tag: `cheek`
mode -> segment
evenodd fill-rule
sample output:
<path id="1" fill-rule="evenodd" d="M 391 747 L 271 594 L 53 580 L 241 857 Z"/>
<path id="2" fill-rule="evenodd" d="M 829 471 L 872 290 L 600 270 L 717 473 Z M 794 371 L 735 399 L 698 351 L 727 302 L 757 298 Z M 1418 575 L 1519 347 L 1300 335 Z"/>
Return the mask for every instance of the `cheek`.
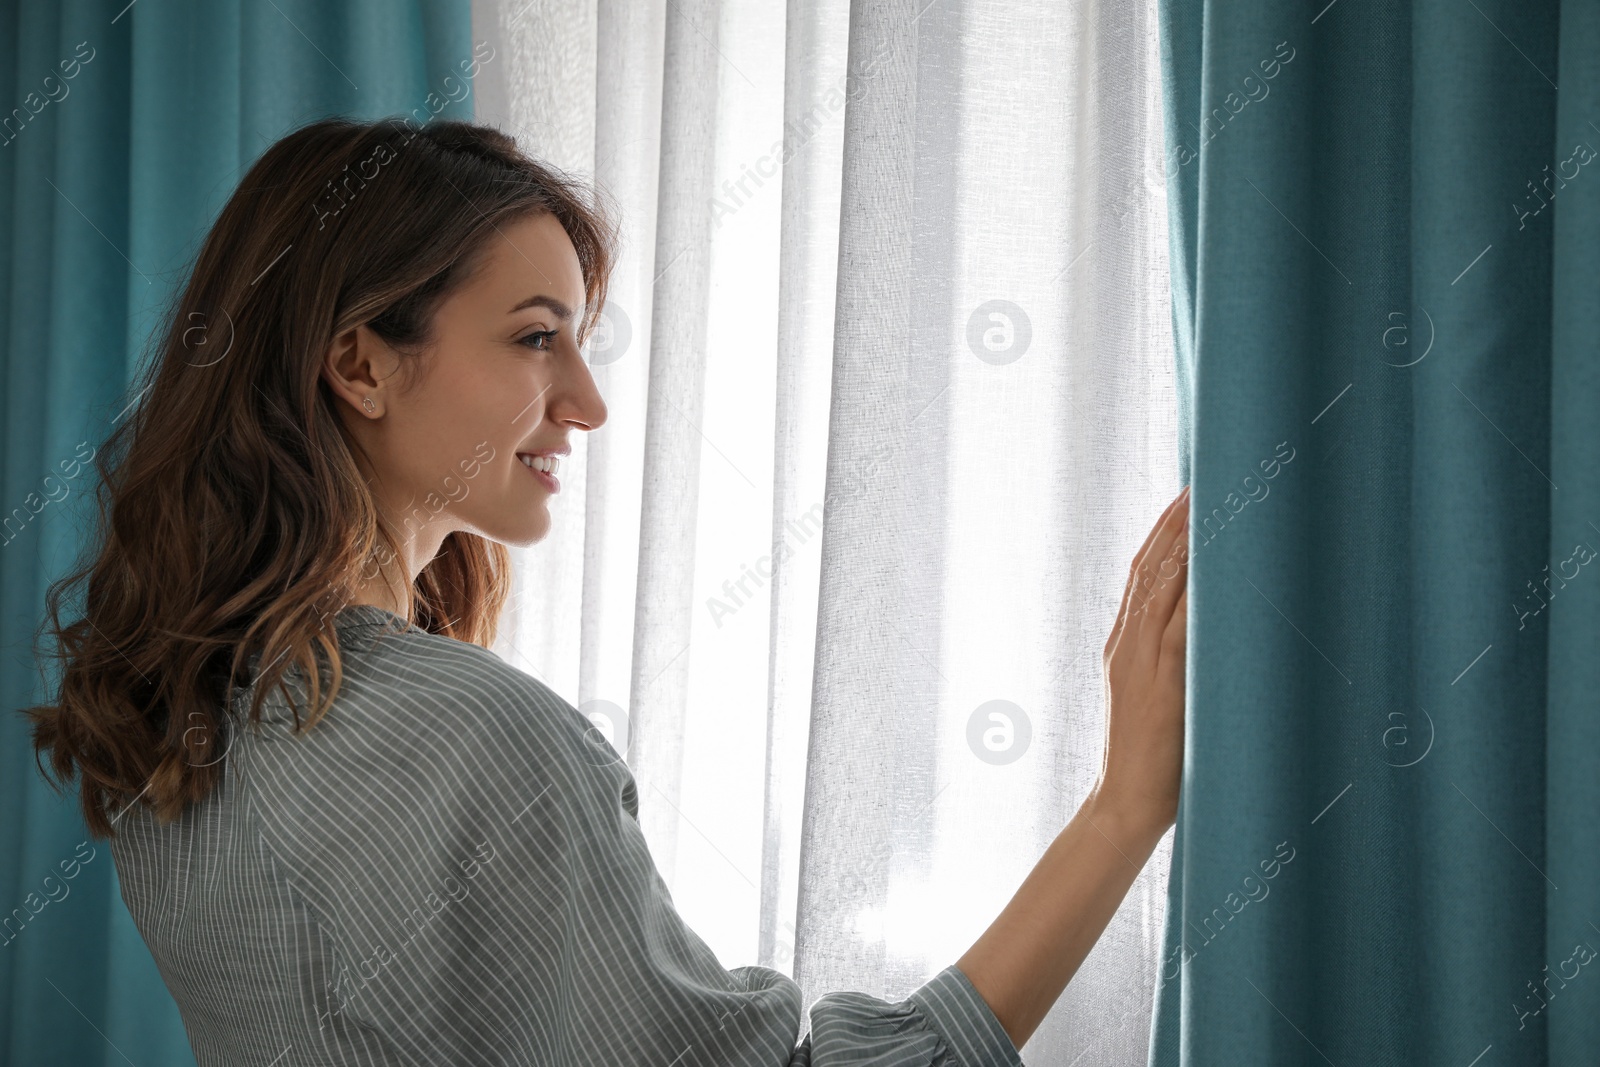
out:
<path id="1" fill-rule="evenodd" d="M 511 423 L 518 442 L 525 441 L 534 429 L 542 422 L 552 384 L 551 367 L 541 364 L 531 364 L 520 369 L 513 379 L 497 382 L 495 388 L 497 405 L 506 412 L 505 422 Z"/>
<path id="2" fill-rule="evenodd" d="M 420 500 L 433 494 L 429 507 L 470 503 L 473 497 L 493 485 L 502 485 L 508 480 L 515 447 L 525 435 L 522 422 L 512 423 L 521 402 L 515 392 L 490 376 L 460 371 L 434 379 L 423 394 L 404 442 L 412 488 Z"/>
<path id="3" fill-rule="evenodd" d="M 531 476 L 515 457 L 517 449 L 550 433 L 544 426 L 550 378 L 549 369 L 537 360 L 508 360 L 493 353 L 478 353 L 474 359 L 454 359 L 438 365 L 411 410 L 412 418 L 404 433 L 405 479 L 418 507 L 436 519 L 447 510 L 457 521 L 491 534 L 504 528 L 507 515 L 526 512 Z"/>

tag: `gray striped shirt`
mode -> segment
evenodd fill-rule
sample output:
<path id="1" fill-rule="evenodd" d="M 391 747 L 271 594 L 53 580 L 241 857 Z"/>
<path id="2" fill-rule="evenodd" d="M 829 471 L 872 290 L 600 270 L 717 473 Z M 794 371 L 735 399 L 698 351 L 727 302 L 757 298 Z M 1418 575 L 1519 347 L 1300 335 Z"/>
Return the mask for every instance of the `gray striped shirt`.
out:
<path id="1" fill-rule="evenodd" d="M 261 730 L 230 729 L 219 788 L 167 827 L 138 806 L 119 816 L 111 846 L 123 898 L 175 999 L 200 1067 L 439 1064 L 640 1065 L 984 1066 L 1022 1063 L 1008 1036 L 965 976 L 952 964 L 896 1004 L 857 992 L 828 993 L 811 1005 L 810 1030 L 797 1047 L 802 1007 L 799 986 L 777 970 L 750 965 L 727 970 L 678 914 L 639 829 L 634 776 L 583 715 L 547 687 L 480 646 L 429 633 L 380 608 L 355 604 L 336 616 L 345 677 L 329 714 L 303 737 L 292 736 L 293 716 L 277 692 L 265 702 Z M 249 691 L 239 690 L 228 721 L 239 722 Z"/>

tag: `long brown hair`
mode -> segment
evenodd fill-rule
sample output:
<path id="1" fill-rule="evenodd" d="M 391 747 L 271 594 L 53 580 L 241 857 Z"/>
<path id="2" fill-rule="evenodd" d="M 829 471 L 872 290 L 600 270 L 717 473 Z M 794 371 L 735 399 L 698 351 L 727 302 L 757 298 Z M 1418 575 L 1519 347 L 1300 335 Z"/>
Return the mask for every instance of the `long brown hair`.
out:
<path id="1" fill-rule="evenodd" d="M 139 405 L 98 450 L 98 527 L 77 569 L 49 587 L 46 612 L 62 673 L 54 703 L 28 708 L 37 762 L 47 752 L 61 790 L 76 773 L 86 824 L 96 838 L 112 835 L 111 813 L 141 801 L 166 822 L 209 793 L 221 776 L 226 714 L 241 678 L 255 685 L 248 721 L 259 724 L 263 699 L 275 686 L 289 699 L 298 732 L 309 730 L 328 710 L 343 678 L 333 615 L 352 600 L 356 583 L 401 552 L 391 519 L 380 516 L 320 368 L 334 336 L 363 322 L 405 355 L 408 375 L 429 346 L 434 310 L 476 270 L 499 227 L 527 215 L 553 213 L 573 243 L 584 277 L 587 306 L 577 334 L 582 344 L 602 307 L 617 236 L 610 200 L 600 190 L 523 155 L 510 138 L 492 128 L 459 122 L 330 118 L 296 129 L 269 148 L 244 177 L 204 239 L 187 285 L 171 306 L 138 391 Z M 411 621 L 425 630 L 488 646 L 509 589 L 509 552 L 501 545 L 459 530 L 450 534 L 411 587 Z M 307 679 L 309 712 L 303 723 L 287 681 Z M 62 626 L 63 602 L 81 595 L 81 618 Z"/>

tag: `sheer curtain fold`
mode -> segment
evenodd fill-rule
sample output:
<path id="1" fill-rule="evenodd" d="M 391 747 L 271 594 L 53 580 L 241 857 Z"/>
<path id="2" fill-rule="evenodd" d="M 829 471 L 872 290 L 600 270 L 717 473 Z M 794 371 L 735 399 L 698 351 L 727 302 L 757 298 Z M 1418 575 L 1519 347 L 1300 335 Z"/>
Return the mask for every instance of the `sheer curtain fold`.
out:
<path id="1" fill-rule="evenodd" d="M 786 23 L 782 145 L 782 199 L 774 477 L 768 695 L 758 963 L 792 973 L 800 886 L 801 830 L 804 811 L 821 553 L 787 551 L 800 537 L 815 538 L 826 510 L 826 474 L 843 147 L 843 108 L 860 89 L 847 76 L 849 0 L 790 1 Z"/>
<path id="2" fill-rule="evenodd" d="M 554 525 L 585 523 L 557 553 L 525 562 L 529 584 L 502 654 L 538 668 L 617 742 L 639 780 L 642 822 L 680 911 L 729 966 L 756 962 L 794 974 L 808 1001 L 837 988 L 899 998 L 956 958 L 995 915 L 1088 790 L 1099 764 L 1104 712 L 1099 657 L 1134 547 L 1178 486 L 1158 57 L 1154 5 L 892 1 L 664 3 L 535 6 L 518 26 L 547 49 L 596 48 L 592 171 L 623 205 L 626 249 L 607 307 L 614 329 L 590 353 L 611 417 L 588 441 L 583 514 L 563 491 Z M 1164 906 L 1165 844 L 1026 1053 L 1031 1062 L 1142 1063 Z M 504 128 L 584 169 L 585 147 L 537 133 L 554 121 L 525 108 L 561 105 L 550 88 L 505 95 Z M 560 76 L 532 50 L 510 53 L 509 82 Z M 501 33 L 519 4 L 477 0 L 480 32 Z M 578 647 L 550 632 L 582 617 Z"/>
<path id="3" fill-rule="evenodd" d="M 655 260 L 657 272 L 650 296 L 653 339 L 650 352 L 633 666 L 629 709 L 636 728 L 629 759 L 652 796 L 641 807 L 641 819 L 664 877 L 672 878 L 679 828 L 689 666 L 689 628 L 692 614 L 705 385 L 712 221 L 703 203 L 715 163 L 719 0 L 673 0 L 675 9 L 666 22 Z M 668 633 L 682 635 L 681 643 L 661 638 Z"/>
<path id="4" fill-rule="evenodd" d="M 471 0 L 475 40 L 489 46 L 492 55 L 475 85 L 474 120 L 498 126 L 536 157 L 566 171 L 587 175 L 597 171 L 600 117 L 597 70 L 604 52 L 596 47 L 599 30 L 595 5 L 567 0 L 523 0 L 506 6 L 489 0 Z M 526 610 L 527 604 L 580 602 L 593 569 L 585 566 L 587 546 L 604 535 L 604 515 L 587 506 L 591 482 L 589 466 L 604 464 L 609 440 L 574 432 L 568 436 L 573 450 L 561 468 L 562 503 L 576 512 L 594 513 L 595 523 L 553 523 L 547 536 L 535 549 L 513 548 L 514 574 L 512 601 L 498 649 L 523 668 L 564 693 L 575 690 L 583 630 L 544 612 Z M 608 479 L 599 476 L 595 491 L 604 496 Z"/>

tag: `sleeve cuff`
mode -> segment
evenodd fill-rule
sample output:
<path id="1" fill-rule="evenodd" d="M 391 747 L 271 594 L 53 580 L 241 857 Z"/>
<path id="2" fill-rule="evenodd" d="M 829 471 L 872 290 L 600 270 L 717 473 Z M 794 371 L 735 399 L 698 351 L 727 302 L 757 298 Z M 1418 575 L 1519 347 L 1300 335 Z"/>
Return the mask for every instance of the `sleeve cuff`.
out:
<path id="1" fill-rule="evenodd" d="M 943 1039 L 963 1067 L 1023 1067 L 1019 1053 L 991 1009 L 959 967 L 952 963 L 906 998 L 924 1015 L 928 1023 Z"/>

